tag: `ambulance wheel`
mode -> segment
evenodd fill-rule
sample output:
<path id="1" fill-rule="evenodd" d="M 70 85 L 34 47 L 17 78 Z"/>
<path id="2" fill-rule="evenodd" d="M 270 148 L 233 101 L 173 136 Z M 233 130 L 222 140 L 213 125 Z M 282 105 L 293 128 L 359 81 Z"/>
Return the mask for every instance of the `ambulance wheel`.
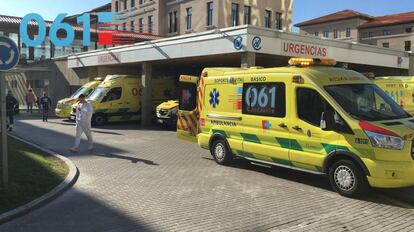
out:
<path id="1" fill-rule="evenodd" d="M 92 124 L 95 126 L 101 126 L 105 124 L 106 122 L 106 118 L 104 114 L 94 114 L 92 118 Z"/>
<path id="2" fill-rule="evenodd" d="M 216 139 L 212 144 L 210 150 L 211 153 L 217 163 L 222 165 L 226 165 L 231 163 L 233 159 L 233 157 L 230 150 L 227 145 L 226 141 L 225 141 L 222 139 Z"/>
<path id="3" fill-rule="evenodd" d="M 347 197 L 358 197 L 368 193 L 369 185 L 366 177 L 362 169 L 358 167 L 355 163 L 349 160 L 339 160 L 332 165 L 329 170 L 329 178 L 332 188 L 341 195 Z"/>

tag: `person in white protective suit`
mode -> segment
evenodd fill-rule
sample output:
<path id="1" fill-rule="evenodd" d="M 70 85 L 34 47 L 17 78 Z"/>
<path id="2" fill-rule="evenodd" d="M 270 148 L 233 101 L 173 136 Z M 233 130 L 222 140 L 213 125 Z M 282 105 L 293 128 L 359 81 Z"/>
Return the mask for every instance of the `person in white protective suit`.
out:
<path id="1" fill-rule="evenodd" d="M 86 137 L 87 137 L 89 146 L 88 145 L 88 150 L 92 150 L 94 149 L 93 144 L 93 142 L 91 130 L 91 122 L 93 111 L 93 107 L 91 103 L 86 101 L 85 96 L 86 95 L 80 94 L 78 104 L 76 108 L 76 135 L 75 142 L 74 146 L 70 149 L 73 152 L 78 152 L 81 139 L 82 133 L 85 133 Z"/>

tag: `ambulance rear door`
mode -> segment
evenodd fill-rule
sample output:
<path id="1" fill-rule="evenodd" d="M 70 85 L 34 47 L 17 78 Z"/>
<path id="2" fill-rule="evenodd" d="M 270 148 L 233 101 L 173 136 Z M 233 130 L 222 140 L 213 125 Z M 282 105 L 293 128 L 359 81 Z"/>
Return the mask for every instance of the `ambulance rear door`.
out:
<path id="1" fill-rule="evenodd" d="M 198 126 L 198 121 L 197 96 L 197 86 L 199 78 L 195 76 L 181 75 L 179 79 L 179 86 L 178 93 L 179 103 L 179 107 L 177 123 L 177 134 L 178 138 L 189 141 L 193 142 L 197 142 Z"/>

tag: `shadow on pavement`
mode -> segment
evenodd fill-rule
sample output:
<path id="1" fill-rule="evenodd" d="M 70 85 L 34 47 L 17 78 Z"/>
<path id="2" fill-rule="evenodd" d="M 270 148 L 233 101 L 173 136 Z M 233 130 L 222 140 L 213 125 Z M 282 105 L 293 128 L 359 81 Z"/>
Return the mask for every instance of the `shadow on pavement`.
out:
<path id="1" fill-rule="evenodd" d="M 128 160 L 132 162 L 130 163 L 137 163 L 141 162 L 148 165 L 160 165 L 150 160 L 143 159 L 139 158 L 126 156 L 122 155 L 114 154 L 109 154 L 103 153 L 105 154 L 95 154 L 93 155 L 109 158 L 114 158 Z"/>
<path id="2" fill-rule="evenodd" d="M 122 212 L 122 209 L 117 206 L 116 202 L 121 200 L 116 198 L 109 200 L 101 200 L 77 190 L 76 186 L 61 196 L 58 201 L 54 201 L 32 212 L 25 216 L 17 218 L 4 224 L 0 225 L 0 231 L 5 232 L 22 232 L 29 231 L 33 232 L 54 231 L 67 232 L 80 231 L 146 231 L 150 232 L 158 230 L 152 227 L 150 222 L 143 222 L 143 219 L 129 217 L 126 213 Z M 108 190 L 108 195 L 116 195 L 116 190 Z"/>
<path id="3" fill-rule="evenodd" d="M 127 153 L 127 151 L 120 148 L 115 147 L 100 143 L 95 139 L 94 144 L 95 150 L 91 152 L 86 150 L 87 142 L 83 135 L 81 143 L 80 152 L 76 153 L 69 152 L 69 148 L 73 146 L 74 140 L 74 135 L 70 135 L 55 131 L 47 128 L 48 123 L 44 123 L 45 127 L 33 126 L 33 125 L 23 121 L 16 121 L 16 130 L 12 133 L 15 135 L 23 138 L 38 145 L 68 157 L 87 156 L 97 156 L 101 157 L 122 159 L 131 161 L 133 163 L 137 163 L 141 162 L 145 164 L 158 165 L 154 162 L 150 160 L 141 159 L 137 157 L 132 157 L 121 155 Z M 37 137 L 42 137 L 42 141 L 38 141 Z M 118 134 L 116 133 L 108 132 L 111 134 Z"/>
<path id="4" fill-rule="evenodd" d="M 250 161 L 243 159 L 237 159 L 228 167 L 259 172 L 274 177 L 291 181 L 326 190 L 336 194 L 336 193 L 331 187 L 328 178 L 325 176 L 316 175 L 281 167 L 276 166 L 269 168 L 251 164 Z M 409 188 L 391 189 L 377 189 L 373 188 L 368 195 L 360 197 L 359 200 L 398 207 L 410 209 L 414 209 L 414 187 Z M 201 157 L 203 158 L 215 162 L 212 157 Z"/>

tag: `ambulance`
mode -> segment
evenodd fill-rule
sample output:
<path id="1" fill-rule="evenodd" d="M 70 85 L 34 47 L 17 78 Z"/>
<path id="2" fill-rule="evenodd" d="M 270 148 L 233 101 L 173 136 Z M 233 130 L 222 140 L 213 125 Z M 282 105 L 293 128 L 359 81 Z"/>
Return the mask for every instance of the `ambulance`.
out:
<path id="1" fill-rule="evenodd" d="M 409 113 L 412 115 L 414 114 L 414 76 L 393 76 L 389 77 L 376 77 L 373 82 L 378 85 L 382 89 L 395 101 Z"/>
<path id="2" fill-rule="evenodd" d="M 65 98 L 58 101 L 57 104 L 55 111 L 56 116 L 62 118 L 70 119 L 72 105 L 75 104 L 78 98 L 82 93 L 86 96 L 88 96 L 102 81 L 104 79 L 99 77 L 94 79 L 94 81 L 89 82 L 84 85 L 81 87 L 74 93 L 68 98 Z"/>
<path id="3" fill-rule="evenodd" d="M 141 104 L 140 99 L 142 90 L 141 89 L 141 77 L 132 75 L 108 75 L 105 79 L 86 99 L 92 103 L 94 111 L 92 119 L 92 124 L 98 126 L 106 124 L 108 122 L 115 122 L 140 120 L 141 114 Z M 175 95 L 176 84 L 174 79 L 169 78 L 152 79 L 152 91 L 153 109 L 159 104 Z M 72 107 L 71 119 L 75 120 L 77 104 Z"/>
<path id="4" fill-rule="evenodd" d="M 370 187 L 385 188 L 396 188 L 414 185 L 414 118 L 403 110 L 397 103 L 376 85 L 360 73 L 346 69 L 333 67 L 336 62 L 331 60 L 291 58 L 289 67 L 271 68 L 252 67 L 248 69 L 230 68 L 205 68 L 200 78 L 184 75 L 180 77 L 179 92 L 179 107 L 177 127 L 177 134 L 179 138 L 195 142 L 202 148 L 208 149 L 218 164 L 229 164 L 236 158 L 243 158 L 256 164 L 282 167 L 320 175 L 328 176 L 333 189 L 343 196 L 354 197 L 367 193 Z"/>
<path id="5" fill-rule="evenodd" d="M 162 103 L 156 107 L 156 112 L 157 122 L 163 125 L 165 125 L 169 127 L 175 127 L 177 122 L 178 104 L 178 100 L 169 100 L 167 101 Z"/>

